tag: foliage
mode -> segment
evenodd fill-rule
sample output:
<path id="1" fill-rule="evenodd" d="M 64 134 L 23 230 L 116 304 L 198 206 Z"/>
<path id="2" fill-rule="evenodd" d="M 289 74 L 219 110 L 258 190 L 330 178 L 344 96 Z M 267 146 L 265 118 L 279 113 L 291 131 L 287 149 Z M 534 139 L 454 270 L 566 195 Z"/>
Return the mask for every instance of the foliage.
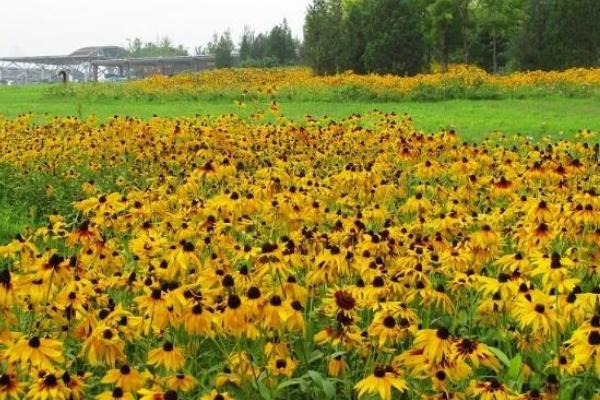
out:
<path id="1" fill-rule="evenodd" d="M 240 60 L 241 62 L 240 66 L 269 67 L 291 65 L 297 63 L 299 55 L 299 43 L 292 37 L 292 33 L 285 19 L 282 23 L 273 27 L 269 32 L 256 35 L 249 27 L 245 27 L 239 45 Z"/>
<path id="2" fill-rule="evenodd" d="M 129 57 L 159 57 L 182 56 L 187 56 L 188 54 L 187 50 L 181 45 L 175 46 L 171 39 L 166 36 L 165 37 L 159 38 L 154 42 L 144 42 L 141 38 L 128 39 L 127 53 Z"/>
<path id="3" fill-rule="evenodd" d="M 423 37 L 420 31 L 420 18 L 414 0 L 375 0 L 367 3 L 365 14 L 364 31 L 366 45 L 362 57 L 366 71 L 381 74 L 414 75 L 422 70 L 424 61 L 425 46 Z"/>
<path id="4" fill-rule="evenodd" d="M 600 17 L 600 2 L 593 0 L 404 0 L 392 1 L 376 0 L 368 1 L 314 0 L 307 13 L 305 24 L 305 51 L 307 63 L 319 74 L 332 74 L 344 69 L 362 73 L 374 71 L 405 74 L 426 71 L 428 66 L 418 63 L 425 58 L 430 63 L 438 63 L 444 71 L 451 62 L 474 63 L 495 73 L 508 69 L 561 69 L 573 67 L 598 66 L 600 62 L 600 28 L 597 22 Z M 365 69 L 365 59 L 370 65 Z M 424 38 L 426 47 L 421 44 Z"/>
<path id="5" fill-rule="evenodd" d="M 231 32 L 228 30 L 219 35 L 215 33 L 211 42 L 206 45 L 206 52 L 211 55 L 215 56 L 215 66 L 218 68 L 227 68 L 233 66 L 233 57 L 232 53 L 234 49 L 234 44 L 231 36 Z"/>

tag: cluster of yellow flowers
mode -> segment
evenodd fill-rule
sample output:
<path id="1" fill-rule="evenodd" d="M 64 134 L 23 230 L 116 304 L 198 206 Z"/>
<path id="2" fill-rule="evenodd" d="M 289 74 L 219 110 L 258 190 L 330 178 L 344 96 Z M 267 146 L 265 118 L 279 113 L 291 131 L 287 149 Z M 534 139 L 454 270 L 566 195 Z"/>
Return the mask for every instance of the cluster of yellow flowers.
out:
<path id="1" fill-rule="evenodd" d="M 347 86 L 363 88 L 375 94 L 385 93 L 408 94 L 420 86 L 441 87 L 453 83 L 457 83 L 466 87 L 476 87 L 484 85 L 506 89 L 516 89 L 524 87 L 551 87 L 561 84 L 600 87 L 600 68 L 576 68 L 563 71 L 533 71 L 519 72 L 503 75 L 493 75 L 473 65 L 450 65 L 448 72 L 444 73 L 438 72 L 405 77 L 393 75 L 379 75 L 375 74 L 363 75 L 347 72 L 331 76 L 316 76 L 307 68 L 241 69 L 217 69 L 199 73 L 178 75 L 171 77 L 158 75 L 142 80 L 124 84 L 125 92 L 131 92 L 161 94 L 173 93 L 184 94 L 189 93 L 218 92 L 227 89 L 248 94 L 276 94 L 281 91 L 296 92 L 333 88 Z"/>
<path id="2" fill-rule="evenodd" d="M 0 162 L 33 173 L 41 170 L 74 180 L 83 168 L 103 173 L 119 167 L 130 172 L 109 191 L 81 181 L 86 198 L 75 203 L 77 221 L 50 214 L 47 224 L 0 245 L 0 399 L 68 400 L 72 399 L 215 400 L 238 398 L 399 398 L 509 400 L 597 397 L 600 380 L 600 186 L 599 145 L 581 139 L 550 144 L 534 144 L 523 138 L 465 143 L 451 130 L 431 135 L 416 131 L 410 117 L 376 112 L 335 121 L 311 118 L 296 123 L 281 117 L 276 124 L 230 116 L 140 120 L 114 117 L 104 124 L 59 117 L 43 125 L 32 124 L 27 117 L 0 120 Z"/>

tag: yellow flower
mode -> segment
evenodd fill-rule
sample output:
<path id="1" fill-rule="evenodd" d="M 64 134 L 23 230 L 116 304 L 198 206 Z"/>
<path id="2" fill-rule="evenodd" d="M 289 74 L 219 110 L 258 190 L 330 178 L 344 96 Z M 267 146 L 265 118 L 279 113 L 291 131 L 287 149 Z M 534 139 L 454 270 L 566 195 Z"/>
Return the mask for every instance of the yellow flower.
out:
<path id="1" fill-rule="evenodd" d="M 149 352 L 148 357 L 148 364 L 152 365 L 161 366 L 170 371 L 175 371 L 182 368 L 185 363 L 185 358 L 181 350 L 168 341 L 166 341 L 162 346 Z"/>
<path id="2" fill-rule="evenodd" d="M 193 377 L 187 374 L 182 373 L 169 377 L 166 381 L 167 387 L 170 389 L 183 392 L 187 392 L 193 389 L 197 384 L 197 380 Z"/>
<path id="3" fill-rule="evenodd" d="M 111 384 L 116 386 L 127 392 L 134 392 L 144 387 L 146 380 L 148 380 L 150 374 L 146 371 L 144 372 L 140 372 L 126 364 L 124 364 L 118 369 L 111 369 L 107 371 L 101 382 L 107 384 Z"/>
<path id="4" fill-rule="evenodd" d="M 406 391 L 408 388 L 405 381 L 396 374 L 393 370 L 389 371 L 382 367 L 376 367 L 374 373 L 358 382 L 354 388 L 358 392 L 358 396 L 361 397 L 367 394 L 378 394 L 381 400 L 388 400 L 392 399 L 392 388 L 402 392 Z"/>
<path id="5" fill-rule="evenodd" d="M 35 336 L 28 339 L 24 337 L 22 338 L 8 350 L 8 361 L 12 363 L 20 363 L 24 366 L 28 364 L 34 367 L 44 369 L 51 369 L 54 363 L 61 363 L 64 359 L 62 352 L 62 342 L 52 339 L 40 338 Z"/>

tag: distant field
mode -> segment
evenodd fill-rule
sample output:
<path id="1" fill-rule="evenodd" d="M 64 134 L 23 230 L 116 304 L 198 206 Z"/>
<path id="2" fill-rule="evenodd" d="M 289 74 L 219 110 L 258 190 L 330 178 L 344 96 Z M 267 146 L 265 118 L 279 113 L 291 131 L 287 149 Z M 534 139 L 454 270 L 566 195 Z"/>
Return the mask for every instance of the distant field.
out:
<path id="1" fill-rule="evenodd" d="M 326 115 L 339 118 L 355 113 L 362 113 L 375 109 L 391 112 L 408 113 L 415 119 L 417 127 L 428 131 L 436 131 L 443 128 L 453 128 L 466 139 L 477 140 L 491 132 L 499 130 L 505 133 L 520 133 L 538 138 L 547 135 L 569 137 L 581 127 L 600 131 L 600 101 L 596 98 L 544 97 L 540 98 L 489 100 L 452 100 L 432 102 L 420 102 L 410 101 L 397 103 L 347 102 L 313 102 L 281 101 L 282 114 L 297 120 L 307 114 L 318 116 Z M 70 115 L 85 117 L 94 114 L 102 119 L 118 114 L 146 118 L 155 114 L 164 117 L 173 117 L 200 114 L 212 114 L 235 113 L 245 116 L 267 107 L 265 103 L 249 103 L 242 109 L 232 101 L 184 100 L 108 99 L 92 100 L 48 97 L 44 94 L 45 86 L 0 87 L 0 114 L 10 117 L 33 111 L 41 121 L 47 116 L 65 116 Z"/>

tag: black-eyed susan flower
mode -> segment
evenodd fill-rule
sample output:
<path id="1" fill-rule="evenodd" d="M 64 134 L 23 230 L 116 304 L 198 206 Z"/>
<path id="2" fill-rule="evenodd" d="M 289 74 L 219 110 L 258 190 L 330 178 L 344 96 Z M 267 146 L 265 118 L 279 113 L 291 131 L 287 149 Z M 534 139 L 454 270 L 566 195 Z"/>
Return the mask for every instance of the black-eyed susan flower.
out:
<path id="1" fill-rule="evenodd" d="M 181 369 L 185 362 L 185 358 L 180 348 L 174 346 L 172 342 L 166 340 L 161 347 L 151 350 L 148 354 L 148 364 L 163 367 L 169 371 L 175 371 Z"/>
<path id="2" fill-rule="evenodd" d="M 145 383 L 149 377 L 148 371 L 140 372 L 136 369 L 131 367 L 127 364 L 123 364 L 119 368 L 108 370 L 100 382 L 114 385 L 120 388 L 126 392 L 135 392 L 144 387 Z"/>
<path id="3" fill-rule="evenodd" d="M 193 389 L 197 386 L 197 380 L 192 376 L 188 374 L 184 373 L 178 373 L 178 374 L 168 377 L 166 381 L 166 384 L 169 389 L 182 392 L 188 392 Z"/>
<path id="4" fill-rule="evenodd" d="M 43 338 L 36 336 L 28 338 L 24 337 L 20 338 L 8 351 L 9 356 L 8 361 L 12 363 L 19 363 L 23 366 L 30 365 L 34 367 L 45 369 L 51 369 L 55 363 L 61 363 L 64 359 L 62 352 L 62 343 L 58 340 Z"/>
<path id="5" fill-rule="evenodd" d="M 22 393 L 22 384 L 19 383 L 15 374 L 3 373 L 5 374 L 0 375 L 0 400 L 19 400 Z"/>
<path id="6" fill-rule="evenodd" d="M 355 385 L 354 389 L 358 392 L 358 396 L 361 397 L 367 394 L 377 394 L 383 400 L 388 400 L 392 399 L 392 389 L 395 389 L 401 392 L 407 391 L 408 387 L 405 381 L 392 369 L 379 366 L 374 369 L 373 374 L 366 377 L 361 380 Z"/>

